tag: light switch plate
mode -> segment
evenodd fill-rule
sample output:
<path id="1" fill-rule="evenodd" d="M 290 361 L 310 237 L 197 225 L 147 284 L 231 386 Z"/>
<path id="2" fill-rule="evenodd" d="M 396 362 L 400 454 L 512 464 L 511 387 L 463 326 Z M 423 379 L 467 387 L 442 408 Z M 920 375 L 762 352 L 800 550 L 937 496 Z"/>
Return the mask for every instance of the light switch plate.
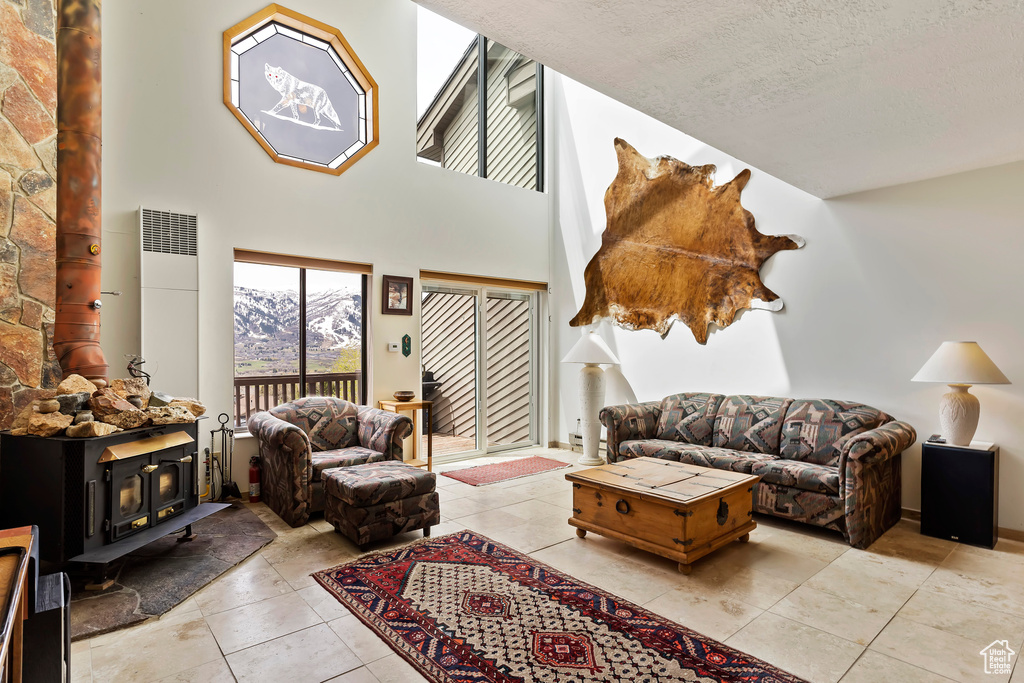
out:
<path id="1" fill-rule="evenodd" d="M 398 353 L 400 350 L 400 343 L 393 343 L 389 342 L 387 345 L 387 351 L 389 352 Z"/>

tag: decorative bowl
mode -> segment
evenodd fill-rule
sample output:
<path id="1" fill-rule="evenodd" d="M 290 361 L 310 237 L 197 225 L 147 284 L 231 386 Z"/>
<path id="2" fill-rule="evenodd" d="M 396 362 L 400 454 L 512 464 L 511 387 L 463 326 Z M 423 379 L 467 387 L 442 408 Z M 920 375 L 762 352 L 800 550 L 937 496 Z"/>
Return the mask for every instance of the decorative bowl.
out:
<path id="1" fill-rule="evenodd" d="M 396 400 L 404 402 L 409 401 L 415 398 L 415 391 L 396 391 L 393 395 Z"/>

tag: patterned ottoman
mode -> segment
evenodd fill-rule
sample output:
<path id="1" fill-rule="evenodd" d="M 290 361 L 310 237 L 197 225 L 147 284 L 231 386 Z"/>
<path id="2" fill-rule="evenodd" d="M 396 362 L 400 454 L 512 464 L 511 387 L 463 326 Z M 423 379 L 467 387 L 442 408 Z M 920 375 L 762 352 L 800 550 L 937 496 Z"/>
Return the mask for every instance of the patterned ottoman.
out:
<path id="1" fill-rule="evenodd" d="M 325 499 L 325 519 L 338 531 L 360 546 L 401 533 L 423 528 L 425 536 L 429 536 L 429 526 L 440 523 L 439 498 L 435 491 L 436 477 L 434 473 L 395 461 L 386 461 L 324 470 L 321 476 L 324 483 Z"/>

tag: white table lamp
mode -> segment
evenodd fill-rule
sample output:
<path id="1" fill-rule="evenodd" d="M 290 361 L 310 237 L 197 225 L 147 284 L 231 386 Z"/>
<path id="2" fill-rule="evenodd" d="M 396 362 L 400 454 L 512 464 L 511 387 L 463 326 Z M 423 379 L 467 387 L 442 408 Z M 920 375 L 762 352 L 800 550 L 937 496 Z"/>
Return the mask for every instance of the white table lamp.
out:
<path id="1" fill-rule="evenodd" d="M 978 399 L 967 391 L 973 384 L 1009 384 L 1009 381 L 976 342 L 957 342 L 947 341 L 942 344 L 921 369 L 911 380 L 917 382 L 934 382 L 948 384 L 951 390 L 944 395 L 940 404 L 940 425 L 942 434 L 951 445 L 968 446 L 976 431 L 980 414 L 980 404 Z"/>
<path id="2" fill-rule="evenodd" d="M 578 461 L 580 465 L 596 466 L 605 464 L 603 459 L 598 455 L 601 425 L 599 418 L 599 412 L 603 406 L 605 390 L 605 379 L 601 364 L 619 365 L 618 359 L 600 336 L 588 330 L 563 359 L 563 363 L 583 363 L 579 378 L 579 393 L 581 413 L 583 455 Z"/>

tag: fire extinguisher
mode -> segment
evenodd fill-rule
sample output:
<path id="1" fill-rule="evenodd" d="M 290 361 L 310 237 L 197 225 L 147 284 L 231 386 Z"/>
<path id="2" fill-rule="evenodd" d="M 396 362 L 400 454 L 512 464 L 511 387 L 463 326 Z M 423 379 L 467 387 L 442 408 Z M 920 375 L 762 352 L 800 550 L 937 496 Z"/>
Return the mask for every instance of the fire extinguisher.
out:
<path id="1" fill-rule="evenodd" d="M 250 457 L 249 482 L 249 502 L 254 503 L 260 502 L 260 459 L 256 456 Z"/>

